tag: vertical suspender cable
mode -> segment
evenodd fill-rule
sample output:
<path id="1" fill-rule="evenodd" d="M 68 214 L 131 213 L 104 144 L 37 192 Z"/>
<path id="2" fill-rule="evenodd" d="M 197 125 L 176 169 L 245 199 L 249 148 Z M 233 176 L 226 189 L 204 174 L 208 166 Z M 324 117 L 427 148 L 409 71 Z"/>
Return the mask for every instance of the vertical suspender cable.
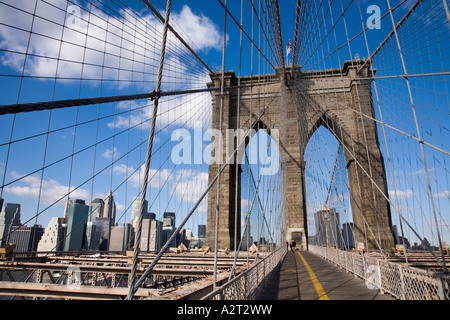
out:
<path id="1" fill-rule="evenodd" d="M 141 237 L 142 230 L 143 213 L 148 183 L 151 158 L 156 122 L 157 112 L 158 112 L 159 94 L 161 87 L 163 69 L 168 27 L 171 7 L 171 0 L 167 0 L 166 15 L 164 23 L 163 35 L 160 58 L 156 90 L 156 94 L 151 122 L 151 127 L 149 137 L 146 160 L 144 171 L 144 177 L 141 195 L 140 212 L 138 221 L 132 265 L 130 277 L 130 285 L 129 292 L 126 298 L 127 300 L 131 300 L 138 288 L 135 288 L 135 280 Z"/>

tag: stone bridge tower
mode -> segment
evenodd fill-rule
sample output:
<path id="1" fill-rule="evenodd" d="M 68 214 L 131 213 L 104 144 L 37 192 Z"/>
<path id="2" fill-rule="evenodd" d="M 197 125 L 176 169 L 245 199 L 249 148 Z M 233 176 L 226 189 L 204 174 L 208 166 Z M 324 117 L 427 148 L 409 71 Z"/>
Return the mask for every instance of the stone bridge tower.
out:
<path id="1" fill-rule="evenodd" d="M 373 106 L 369 64 L 362 60 L 345 62 L 342 70 L 338 69 L 302 72 L 298 70 L 287 69 L 286 77 L 280 68 L 276 74 L 264 76 L 241 77 L 240 104 L 238 117 L 238 79 L 233 72 L 225 72 L 225 88 L 222 111 L 223 157 L 224 163 L 226 158 L 226 129 L 265 129 L 269 134 L 274 128 L 279 130 L 279 149 L 282 160 L 281 167 L 283 174 L 286 241 L 295 240 L 300 250 L 307 250 L 307 233 L 305 187 L 305 164 L 303 156 L 309 139 L 322 124 L 336 137 L 343 147 L 347 165 L 352 212 L 356 238 L 355 242 L 363 242 L 368 250 L 390 250 L 394 245 L 386 180 L 383 158 L 380 150 Z M 239 244 L 241 227 L 240 188 L 240 174 L 236 175 L 236 170 L 240 170 L 240 162 L 236 160 L 221 174 L 220 185 L 218 248 L 234 248 L 235 229 Z M 217 182 L 208 194 L 207 230 L 206 244 L 213 248 L 215 244 Z M 219 91 L 212 91 L 213 97 L 212 128 L 219 129 L 221 96 Z M 210 88 L 221 88 L 221 72 L 211 76 Z M 209 166 L 209 181 L 217 175 L 218 169 L 217 163 Z M 237 205 L 238 218 L 235 222 L 235 209 Z M 260 116 L 264 109 L 264 116 Z"/>

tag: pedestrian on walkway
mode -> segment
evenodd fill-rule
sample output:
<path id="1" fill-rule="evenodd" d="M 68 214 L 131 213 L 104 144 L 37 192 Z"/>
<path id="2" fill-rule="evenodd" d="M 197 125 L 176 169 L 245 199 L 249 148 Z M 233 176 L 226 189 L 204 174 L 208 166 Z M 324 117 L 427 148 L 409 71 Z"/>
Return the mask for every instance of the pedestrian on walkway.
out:
<path id="1" fill-rule="evenodd" d="M 297 242 L 293 241 L 291 243 L 291 251 L 294 251 L 296 247 L 296 243 Z"/>

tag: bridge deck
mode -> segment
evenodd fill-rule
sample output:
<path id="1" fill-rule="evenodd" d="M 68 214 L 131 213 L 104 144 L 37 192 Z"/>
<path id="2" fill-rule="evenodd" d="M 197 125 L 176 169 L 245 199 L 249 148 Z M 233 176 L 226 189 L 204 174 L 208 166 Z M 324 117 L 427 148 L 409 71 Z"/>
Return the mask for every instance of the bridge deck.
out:
<path id="1" fill-rule="evenodd" d="M 364 281 L 328 262 L 309 252 L 289 251 L 286 256 L 282 264 L 281 268 L 278 269 L 265 290 L 256 298 L 259 300 L 392 300 L 393 298 L 388 295 L 381 294 L 379 290 L 372 290 L 367 287 Z"/>

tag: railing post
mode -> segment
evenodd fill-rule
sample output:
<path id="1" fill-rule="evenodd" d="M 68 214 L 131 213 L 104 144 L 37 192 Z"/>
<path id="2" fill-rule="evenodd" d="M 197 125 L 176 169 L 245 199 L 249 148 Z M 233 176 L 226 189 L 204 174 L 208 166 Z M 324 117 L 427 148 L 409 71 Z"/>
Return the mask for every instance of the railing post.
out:
<path id="1" fill-rule="evenodd" d="M 379 289 L 381 294 L 383 295 L 385 293 L 383 289 L 382 283 L 381 268 L 380 264 L 380 260 L 377 259 L 378 274 L 379 280 Z"/>
<path id="2" fill-rule="evenodd" d="M 402 295 L 401 293 L 401 298 L 402 300 L 406 300 L 407 299 L 407 295 L 405 290 L 405 286 L 403 273 L 403 269 L 401 265 L 400 264 L 398 265 L 400 277 L 401 289 Z"/>
<path id="3" fill-rule="evenodd" d="M 443 281 L 440 275 L 436 274 L 435 276 L 436 278 L 438 290 L 439 295 L 439 299 L 442 300 L 446 300 L 446 298 L 444 286 Z"/>

